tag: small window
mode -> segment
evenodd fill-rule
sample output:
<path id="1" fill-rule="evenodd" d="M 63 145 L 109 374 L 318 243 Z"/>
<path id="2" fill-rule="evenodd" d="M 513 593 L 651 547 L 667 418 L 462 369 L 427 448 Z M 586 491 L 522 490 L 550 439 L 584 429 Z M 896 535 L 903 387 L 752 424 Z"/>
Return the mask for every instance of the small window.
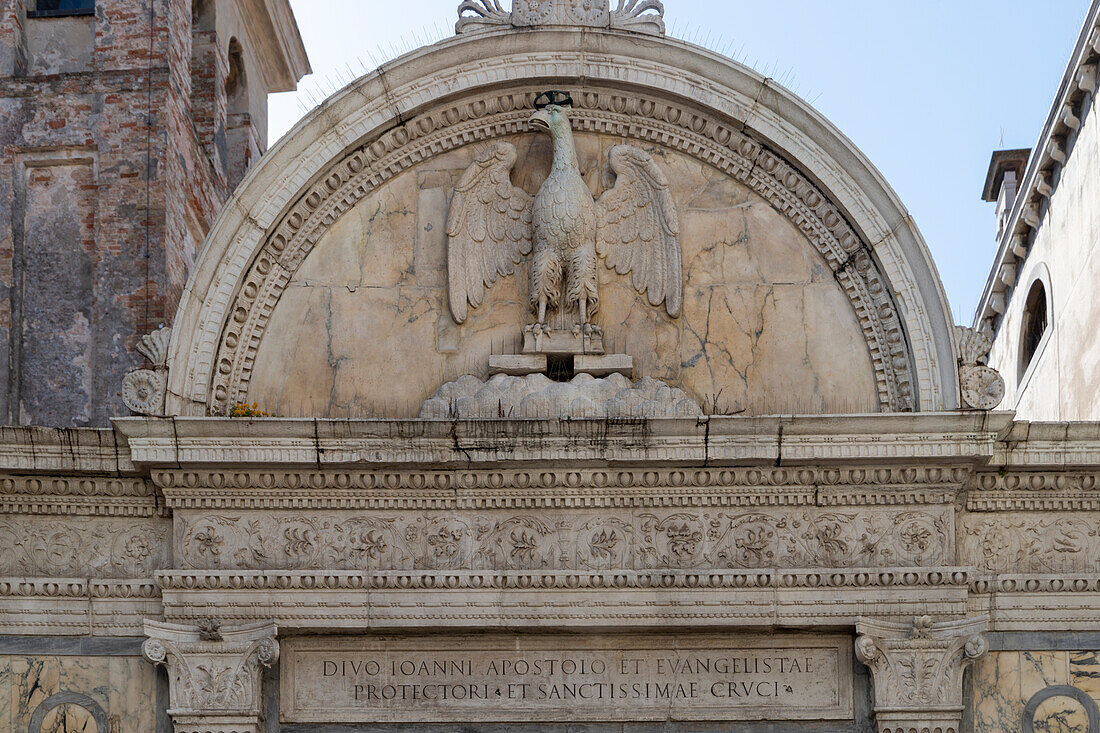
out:
<path id="1" fill-rule="evenodd" d="M 93 15 L 95 11 L 95 0 L 37 0 L 35 10 L 28 12 L 28 17 L 34 18 L 55 17 L 79 15 Z"/>
<path id="2" fill-rule="evenodd" d="M 1036 280 L 1029 291 L 1025 304 L 1023 324 L 1020 376 L 1024 375 L 1036 354 L 1049 325 L 1048 303 L 1045 288 L 1041 280 Z"/>

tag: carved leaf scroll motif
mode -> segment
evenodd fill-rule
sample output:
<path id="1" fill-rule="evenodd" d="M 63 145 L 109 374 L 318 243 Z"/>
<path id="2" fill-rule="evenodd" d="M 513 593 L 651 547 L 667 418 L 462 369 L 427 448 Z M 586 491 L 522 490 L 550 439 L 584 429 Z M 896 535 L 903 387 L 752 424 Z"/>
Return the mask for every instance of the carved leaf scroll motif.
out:
<path id="1" fill-rule="evenodd" d="M 964 559 L 982 569 L 1002 573 L 1035 573 L 1100 572 L 1100 534 L 1095 519 L 1054 514 L 1038 515 L 1005 514 L 989 519 L 968 522 L 961 539 Z"/>
<path id="2" fill-rule="evenodd" d="M 138 522 L 122 519 L 82 519 L 77 523 L 55 518 L 0 519 L 0 546 L 6 549 L 0 555 L 0 576 L 43 576 L 66 577 L 124 578 L 148 577 L 157 570 L 168 566 L 168 522 Z"/>
<path id="3" fill-rule="evenodd" d="M 308 519 L 280 512 L 180 518 L 179 553 L 183 568 L 394 570 L 579 570 L 804 567 L 908 567 L 950 564 L 953 558 L 950 511 L 818 512 L 803 510 L 732 513 L 721 511 L 641 511 L 631 515 L 561 511 L 535 512 L 479 512 L 457 517 L 448 514 L 397 511 L 391 514 L 339 513 Z"/>

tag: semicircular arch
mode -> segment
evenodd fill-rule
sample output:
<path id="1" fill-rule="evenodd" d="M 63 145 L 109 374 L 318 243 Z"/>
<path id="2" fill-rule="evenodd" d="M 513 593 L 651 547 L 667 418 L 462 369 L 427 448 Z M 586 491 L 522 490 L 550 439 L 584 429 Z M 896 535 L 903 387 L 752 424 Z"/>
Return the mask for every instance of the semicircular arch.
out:
<path id="1" fill-rule="evenodd" d="M 269 318 L 290 279 L 326 230 L 361 199 L 412 165 L 455 147 L 522 132 L 538 90 L 580 84 L 573 115 L 576 128 L 661 144 L 687 152 L 748 185 L 797 226 L 822 256 L 850 301 L 864 333 L 874 368 L 882 410 L 949 410 L 956 406 L 954 346 L 942 288 L 918 230 L 879 174 L 844 137 L 795 96 L 736 63 L 684 42 L 622 33 L 556 29 L 521 33 L 490 33 L 447 41 L 403 57 L 344 89 L 304 119 L 246 179 L 213 227 L 182 300 L 171 342 L 168 413 L 215 414 L 247 396 L 251 370 Z"/>

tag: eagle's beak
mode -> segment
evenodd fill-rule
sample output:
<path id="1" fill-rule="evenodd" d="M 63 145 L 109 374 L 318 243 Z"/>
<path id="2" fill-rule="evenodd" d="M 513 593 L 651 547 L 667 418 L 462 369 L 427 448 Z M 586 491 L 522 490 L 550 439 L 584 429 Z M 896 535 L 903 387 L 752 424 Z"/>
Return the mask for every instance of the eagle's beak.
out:
<path id="1" fill-rule="evenodd" d="M 549 117 L 545 111 L 546 110 L 540 110 L 533 115 L 529 120 L 529 126 L 537 130 L 550 131 L 550 126 Z"/>

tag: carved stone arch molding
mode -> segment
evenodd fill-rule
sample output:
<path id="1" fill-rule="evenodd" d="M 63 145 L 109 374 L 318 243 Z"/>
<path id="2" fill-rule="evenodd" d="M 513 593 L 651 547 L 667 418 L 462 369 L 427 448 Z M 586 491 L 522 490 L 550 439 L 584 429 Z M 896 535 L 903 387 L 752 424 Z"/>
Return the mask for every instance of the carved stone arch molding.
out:
<path id="1" fill-rule="evenodd" d="M 943 290 L 919 232 L 887 184 L 855 148 L 812 109 L 774 83 L 725 58 L 681 41 L 622 33 L 550 29 L 517 34 L 505 32 L 455 38 L 410 54 L 345 88 L 302 121 L 246 179 L 213 227 L 181 302 L 172 339 L 167 414 L 214 414 L 247 397 L 253 362 L 269 318 L 287 283 L 329 226 L 373 190 L 412 165 L 459 146 L 525 131 L 535 94 L 548 86 L 577 89 L 573 116 L 576 128 L 661 144 L 697 157 L 753 189 L 798 227 L 826 261 L 851 302 L 863 330 L 875 370 L 881 408 L 886 411 L 954 409 L 957 405 L 955 345 Z"/>

